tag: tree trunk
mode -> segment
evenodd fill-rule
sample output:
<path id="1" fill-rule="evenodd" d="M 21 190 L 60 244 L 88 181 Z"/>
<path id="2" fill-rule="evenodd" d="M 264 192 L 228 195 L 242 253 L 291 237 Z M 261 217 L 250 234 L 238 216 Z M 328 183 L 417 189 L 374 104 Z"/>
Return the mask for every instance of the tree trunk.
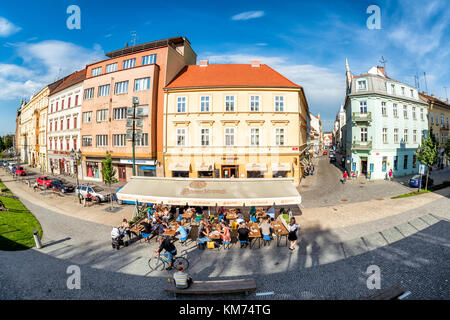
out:
<path id="1" fill-rule="evenodd" d="M 428 182 L 429 170 L 429 166 L 427 166 L 427 170 L 426 183 L 425 190 L 427 190 Z"/>

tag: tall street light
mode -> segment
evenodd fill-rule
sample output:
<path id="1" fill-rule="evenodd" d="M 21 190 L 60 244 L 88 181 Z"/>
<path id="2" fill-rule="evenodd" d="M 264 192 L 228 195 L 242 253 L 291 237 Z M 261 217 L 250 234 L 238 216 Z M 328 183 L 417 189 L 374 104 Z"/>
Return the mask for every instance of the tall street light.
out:
<path id="1" fill-rule="evenodd" d="M 70 153 L 71 158 L 75 161 L 76 177 L 77 185 L 77 190 L 79 185 L 78 170 L 78 162 L 80 161 L 81 157 L 81 152 L 80 150 L 76 151 L 75 152 L 73 148 Z M 79 202 L 81 205 L 81 199 L 82 198 L 78 197 Z"/>
<path id="2" fill-rule="evenodd" d="M 127 139 L 132 139 L 132 162 L 133 176 L 136 176 L 135 163 L 135 151 L 136 139 L 142 139 L 142 130 L 135 128 L 138 127 L 142 127 L 142 110 L 138 109 L 139 102 L 139 98 L 134 96 L 132 102 L 133 106 L 127 109 L 127 115 L 131 117 L 127 119 L 127 127 L 132 127 L 132 129 L 127 131 Z"/>

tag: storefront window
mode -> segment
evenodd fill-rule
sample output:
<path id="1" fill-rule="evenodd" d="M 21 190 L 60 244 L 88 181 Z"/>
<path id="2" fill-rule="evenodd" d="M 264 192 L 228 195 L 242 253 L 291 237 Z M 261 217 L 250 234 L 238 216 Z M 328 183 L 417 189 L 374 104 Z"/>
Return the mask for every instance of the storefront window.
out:
<path id="1" fill-rule="evenodd" d="M 172 171 L 172 176 L 175 177 L 181 177 L 188 178 L 189 176 L 189 171 Z"/>
<path id="2" fill-rule="evenodd" d="M 138 166 L 138 176 L 152 177 L 156 177 L 156 167 L 154 166 Z"/>
<path id="3" fill-rule="evenodd" d="M 212 178 L 213 176 L 213 171 L 198 171 L 198 177 L 201 178 Z"/>
<path id="4" fill-rule="evenodd" d="M 386 171 L 387 167 L 387 157 L 383 157 L 382 164 L 382 171 Z"/>
<path id="5" fill-rule="evenodd" d="M 87 177 L 95 178 L 99 178 L 99 169 L 98 162 L 86 162 L 86 167 Z"/>
<path id="6" fill-rule="evenodd" d="M 264 172 L 262 171 L 247 171 L 247 178 L 264 178 Z"/>
<path id="7" fill-rule="evenodd" d="M 287 176 L 288 171 L 274 171 L 273 173 L 273 177 L 276 178 L 286 178 Z"/>

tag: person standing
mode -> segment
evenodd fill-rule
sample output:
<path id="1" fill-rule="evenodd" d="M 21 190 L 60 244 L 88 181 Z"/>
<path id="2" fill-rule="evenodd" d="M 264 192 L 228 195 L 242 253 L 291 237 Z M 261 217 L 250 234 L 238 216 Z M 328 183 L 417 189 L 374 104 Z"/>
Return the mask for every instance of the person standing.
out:
<path id="1" fill-rule="evenodd" d="M 296 248 L 294 247 L 298 240 L 297 234 L 297 230 L 301 227 L 297 224 L 296 225 L 296 221 L 294 217 L 292 217 L 288 226 L 289 236 L 288 234 L 288 239 L 290 242 L 290 248 L 288 248 L 292 251 Z"/>
<path id="2" fill-rule="evenodd" d="M 392 168 L 391 168 L 388 174 L 388 178 L 390 182 L 391 181 L 393 174 Z"/>
<path id="3" fill-rule="evenodd" d="M 345 184 L 347 182 L 348 174 L 346 170 L 345 169 L 343 176 L 343 183 Z"/>

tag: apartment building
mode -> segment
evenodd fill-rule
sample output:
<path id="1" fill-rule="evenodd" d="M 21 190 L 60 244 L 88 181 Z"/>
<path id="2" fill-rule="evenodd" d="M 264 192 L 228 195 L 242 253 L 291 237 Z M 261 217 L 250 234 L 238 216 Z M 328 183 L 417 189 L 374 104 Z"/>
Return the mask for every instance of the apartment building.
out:
<path id="1" fill-rule="evenodd" d="M 175 79 L 164 89 L 166 107 L 164 137 L 165 143 L 163 163 L 166 177 L 246 178 L 292 177 L 297 185 L 302 175 L 302 162 L 307 146 L 308 122 L 309 110 L 305 95 L 302 87 L 292 82 L 268 66 L 254 60 L 251 64 L 210 64 L 205 59 L 198 65 L 185 67 Z"/>
<path id="2" fill-rule="evenodd" d="M 162 168 L 164 95 L 163 89 L 185 66 L 196 63 L 196 54 L 191 48 L 188 39 L 181 37 L 176 37 L 123 48 L 106 54 L 108 59 L 88 65 L 86 69 L 86 78 L 83 85 L 84 92 L 83 97 L 81 127 L 81 145 L 84 179 L 101 180 L 101 162 L 105 159 L 106 150 L 110 152 L 117 175 L 118 181 L 127 181 L 133 175 L 132 160 L 132 141 L 128 139 L 126 134 L 127 130 L 127 108 L 132 106 L 133 97 L 137 97 L 142 111 L 142 126 L 138 127 L 142 132 L 141 138 L 136 140 L 135 156 L 136 170 L 136 175 L 143 176 L 164 176 Z"/>
<path id="3" fill-rule="evenodd" d="M 63 78 L 60 84 L 50 91 L 48 112 L 47 135 L 48 171 L 53 173 L 74 175 L 78 171 L 80 178 L 82 177 L 82 171 L 80 166 L 77 171 L 75 160 L 71 156 L 71 151 L 80 151 L 81 108 L 83 97 L 83 82 L 85 78 L 86 70 L 83 69 Z"/>
<path id="4" fill-rule="evenodd" d="M 348 172 L 352 172 L 360 176 L 365 176 L 370 179 L 385 179 L 389 170 L 393 168 L 394 176 L 400 176 L 418 173 L 419 165 L 415 154 L 423 138 L 428 133 L 427 104 L 420 99 L 416 88 L 388 77 L 385 73 L 383 67 L 372 67 L 367 73 L 356 76 L 351 76 L 349 67 L 347 62 L 346 66 L 347 82 L 347 92 L 345 104 L 346 118 L 345 146 L 346 156 L 345 166 Z"/>

